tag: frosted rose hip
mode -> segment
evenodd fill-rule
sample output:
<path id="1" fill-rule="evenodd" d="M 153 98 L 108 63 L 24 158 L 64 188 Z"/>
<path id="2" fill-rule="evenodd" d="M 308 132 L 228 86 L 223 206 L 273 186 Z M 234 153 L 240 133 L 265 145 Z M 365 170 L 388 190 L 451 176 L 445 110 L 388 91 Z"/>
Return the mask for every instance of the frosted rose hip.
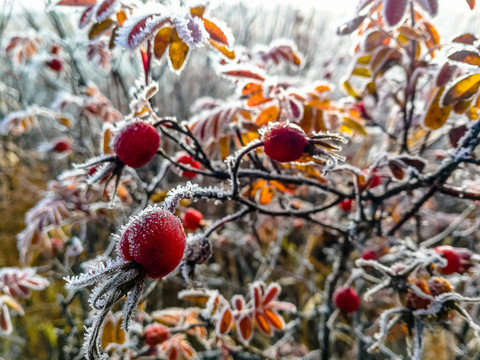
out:
<path id="1" fill-rule="evenodd" d="M 145 122 L 138 121 L 127 125 L 117 133 L 113 141 L 113 147 L 116 154 L 123 163 L 133 168 L 137 168 L 145 165 L 153 159 L 160 145 L 160 137 L 156 129 L 151 125 Z"/>
<path id="2" fill-rule="evenodd" d="M 263 135 L 264 147 L 265 153 L 271 158 L 280 162 L 285 162 L 296 161 L 303 155 L 305 147 L 307 144 L 307 139 L 304 131 L 298 126 L 285 122 L 277 123 L 269 125 L 269 126 Z"/>
<path id="3" fill-rule="evenodd" d="M 154 278 L 160 278 L 165 276 L 175 269 L 181 261 L 183 256 L 186 244 L 185 233 L 182 225 L 180 219 L 168 211 L 158 207 L 150 206 L 131 219 L 125 227 L 123 232 L 120 237 L 118 248 L 120 254 L 125 261 L 134 261 L 142 266 L 145 270 L 147 276 Z"/>
<path id="4" fill-rule="evenodd" d="M 333 299 L 336 306 L 342 311 L 346 313 L 351 313 L 357 311 L 360 305 L 359 297 L 356 291 L 353 287 L 347 287 L 342 286 L 335 291 L 333 295 Z"/>
<path id="5" fill-rule="evenodd" d="M 203 220 L 203 216 L 201 212 L 195 209 L 190 208 L 185 212 L 183 220 L 184 226 L 188 229 L 194 231 L 201 225 L 201 221 Z"/>

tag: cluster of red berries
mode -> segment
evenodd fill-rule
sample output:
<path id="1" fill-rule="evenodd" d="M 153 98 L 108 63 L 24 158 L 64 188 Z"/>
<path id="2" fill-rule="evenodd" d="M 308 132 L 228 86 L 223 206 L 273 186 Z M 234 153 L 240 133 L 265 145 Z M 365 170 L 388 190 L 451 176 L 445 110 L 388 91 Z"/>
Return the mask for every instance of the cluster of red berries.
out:
<path id="1" fill-rule="evenodd" d="M 194 160 L 194 158 L 190 155 L 186 153 L 183 153 L 178 156 L 177 161 L 177 162 L 181 164 L 188 165 L 193 168 L 196 169 L 201 169 L 201 163 L 198 161 Z M 192 171 L 183 171 L 181 175 L 184 177 L 189 178 L 194 178 L 197 174 L 196 172 Z"/>

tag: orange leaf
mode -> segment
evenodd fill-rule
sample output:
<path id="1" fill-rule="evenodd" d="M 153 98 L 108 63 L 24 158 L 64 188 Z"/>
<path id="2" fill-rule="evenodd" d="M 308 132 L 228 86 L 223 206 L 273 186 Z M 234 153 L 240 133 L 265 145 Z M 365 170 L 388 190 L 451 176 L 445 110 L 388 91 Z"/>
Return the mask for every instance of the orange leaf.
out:
<path id="1" fill-rule="evenodd" d="M 473 101 L 473 99 L 468 99 L 470 100 L 464 100 L 459 102 L 454 105 L 453 109 L 455 113 L 460 114 L 465 113 L 470 107 Z"/>
<path id="2" fill-rule="evenodd" d="M 102 344 L 102 348 L 104 349 L 109 345 L 112 343 L 115 343 L 116 338 L 115 334 L 115 330 L 114 317 L 111 315 L 109 315 L 106 321 L 103 329 L 103 333 L 101 342 Z"/>
<path id="3" fill-rule="evenodd" d="M 475 73 L 461 78 L 456 80 L 456 81 L 445 93 L 443 97 L 441 102 L 443 106 L 451 105 L 457 102 L 468 99 L 478 92 L 480 84 L 480 73 Z"/>
<path id="4" fill-rule="evenodd" d="M 251 338 L 253 334 L 253 324 L 251 318 L 247 316 L 243 316 L 238 320 L 237 325 L 237 332 L 241 340 L 242 339 L 248 342 Z"/>
<path id="5" fill-rule="evenodd" d="M 223 161 L 224 160 L 230 155 L 230 137 L 226 136 L 227 137 L 221 137 L 219 141 L 220 155 Z"/>
<path id="6" fill-rule="evenodd" d="M 90 29 L 89 34 L 88 32 L 88 37 L 90 40 L 94 39 L 98 37 L 107 31 L 110 27 L 114 25 L 116 23 L 111 19 L 108 18 L 99 23 L 94 24 Z"/>
<path id="7" fill-rule="evenodd" d="M 260 193 L 259 199 L 259 203 L 262 205 L 266 205 L 270 203 L 273 199 L 274 195 L 274 189 L 270 186 L 267 186 L 263 187 Z"/>
<path id="8" fill-rule="evenodd" d="M 248 78 L 263 81 L 265 80 L 265 77 L 262 75 L 260 73 L 245 69 L 234 69 L 236 70 L 231 70 L 223 72 L 223 74 L 230 76 L 242 78 Z"/>
<path id="9" fill-rule="evenodd" d="M 218 323 L 217 328 L 219 334 L 221 335 L 225 335 L 230 329 L 233 323 L 233 315 L 231 309 L 227 307 L 226 306 Z"/>
<path id="10" fill-rule="evenodd" d="M 228 46 L 229 44 L 227 37 L 222 29 L 216 25 L 216 24 L 209 20 L 204 18 L 202 18 L 202 20 L 204 24 L 205 29 L 209 34 L 211 39 L 215 41 L 223 44 Z"/>
<path id="11" fill-rule="evenodd" d="M 247 96 L 247 95 L 251 95 L 262 91 L 262 84 L 252 82 L 247 84 L 246 84 L 242 90 L 242 95 Z"/>
<path id="12" fill-rule="evenodd" d="M 234 51 L 233 50 L 229 50 L 226 46 L 219 43 L 211 39 L 209 39 L 209 41 L 212 46 L 213 47 L 219 51 L 227 58 L 231 60 L 235 59 L 236 56 Z"/>
<path id="13" fill-rule="evenodd" d="M 190 13 L 194 16 L 200 17 L 204 17 L 203 16 L 205 12 L 206 8 L 205 6 L 196 6 L 198 7 L 193 7 L 190 9 Z"/>
<path id="14" fill-rule="evenodd" d="M 266 317 L 263 313 L 257 312 L 255 314 L 255 318 L 257 326 L 262 332 L 268 335 L 272 335 L 272 330 L 268 322 Z"/>
<path id="15" fill-rule="evenodd" d="M 255 94 L 248 99 L 247 104 L 249 106 L 256 106 L 261 104 L 266 103 L 272 100 L 271 98 L 265 98 L 261 92 Z"/>
<path id="16" fill-rule="evenodd" d="M 466 0 L 468 5 L 469 5 L 470 9 L 473 10 L 475 6 L 476 3 L 475 0 Z"/>
<path id="17" fill-rule="evenodd" d="M 258 126 L 262 126 L 268 124 L 268 123 L 277 119 L 279 114 L 279 110 L 277 106 L 272 106 L 265 109 L 260 113 L 255 121 L 255 122 Z"/>
<path id="18" fill-rule="evenodd" d="M 155 58 L 160 59 L 164 53 L 172 37 L 173 31 L 173 27 L 164 27 L 158 31 L 154 39 L 153 50 L 153 51 Z"/>
<path id="19" fill-rule="evenodd" d="M 445 89 L 444 87 L 440 87 L 437 91 L 431 102 L 428 106 L 424 121 L 425 125 L 426 126 L 431 129 L 438 129 L 443 126 L 443 125 L 447 120 L 450 114 L 451 106 L 447 106 L 443 107 L 440 106 L 440 100 Z"/>
<path id="20" fill-rule="evenodd" d="M 173 69 L 177 70 L 181 70 L 185 62 L 189 49 L 188 45 L 183 42 L 176 31 L 173 31 L 172 37 L 169 49 L 169 56 Z"/>
<path id="21" fill-rule="evenodd" d="M 103 137 L 103 152 L 105 155 L 114 153 L 113 149 L 110 146 L 110 144 L 113 138 L 113 134 L 111 130 L 112 129 L 107 128 L 104 132 Z"/>
<path id="22" fill-rule="evenodd" d="M 448 56 L 448 58 L 455 61 L 459 61 L 465 63 L 477 66 L 480 66 L 480 54 L 476 52 L 468 50 L 460 50 Z"/>
<path id="23" fill-rule="evenodd" d="M 277 312 L 267 309 L 265 311 L 265 315 L 268 320 L 269 324 L 276 329 L 281 330 L 284 328 L 284 322 L 282 318 Z"/>

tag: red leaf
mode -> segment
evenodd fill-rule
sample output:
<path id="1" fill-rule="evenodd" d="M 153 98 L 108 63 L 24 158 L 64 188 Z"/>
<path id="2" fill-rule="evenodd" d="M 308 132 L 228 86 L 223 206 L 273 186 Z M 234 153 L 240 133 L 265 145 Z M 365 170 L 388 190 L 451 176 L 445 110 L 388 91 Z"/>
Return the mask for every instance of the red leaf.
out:
<path id="1" fill-rule="evenodd" d="M 234 77 L 245 78 L 256 79 L 254 80 L 264 81 L 265 77 L 258 72 L 255 72 L 251 70 L 245 69 L 232 69 L 234 70 L 230 70 L 223 72 L 223 74 Z"/>
<path id="2" fill-rule="evenodd" d="M 251 318 L 248 316 L 242 316 L 238 321 L 236 325 L 237 331 L 237 333 L 240 339 L 247 342 L 252 338 L 253 332 L 253 324 Z"/>
<path id="3" fill-rule="evenodd" d="M 277 298 L 280 293 L 281 289 L 279 285 L 275 283 L 271 283 L 268 288 L 267 288 L 265 297 L 263 303 L 265 305 L 269 303 L 271 301 Z"/>
<path id="4" fill-rule="evenodd" d="M 461 43 L 466 44 L 473 45 L 474 43 L 477 39 L 474 35 L 469 33 L 465 33 L 454 38 L 452 41 L 453 42 Z"/>
<path id="5" fill-rule="evenodd" d="M 102 21 L 110 15 L 114 10 L 117 0 L 104 0 L 98 7 L 96 14 L 97 21 L 101 22 Z"/>
<path id="6" fill-rule="evenodd" d="M 398 24 L 403 18 L 405 14 L 408 4 L 408 0 L 383 0 L 384 16 L 387 24 L 392 27 Z"/>
<path id="7" fill-rule="evenodd" d="M 443 87 L 444 86 L 452 79 L 458 67 L 455 65 L 450 65 L 449 63 L 445 63 L 438 73 L 436 81 L 436 85 L 439 87 Z"/>
<path id="8" fill-rule="evenodd" d="M 92 5 L 92 6 L 87 7 L 82 14 L 79 20 L 79 29 L 83 29 L 88 23 L 91 19 L 95 8 L 96 7 Z"/>
<path id="9" fill-rule="evenodd" d="M 151 14 L 134 23 L 127 20 L 119 31 L 116 43 L 120 47 L 131 50 L 137 47 L 144 42 L 147 38 L 156 34 L 156 31 L 170 22 L 170 20 L 157 14 Z"/>
<path id="10" fill-rule="evenodd" d="M 95 5 L 97 2 L 97 0 L 61 0 L 55 5 L 72 6 L 86 6 Z"/>

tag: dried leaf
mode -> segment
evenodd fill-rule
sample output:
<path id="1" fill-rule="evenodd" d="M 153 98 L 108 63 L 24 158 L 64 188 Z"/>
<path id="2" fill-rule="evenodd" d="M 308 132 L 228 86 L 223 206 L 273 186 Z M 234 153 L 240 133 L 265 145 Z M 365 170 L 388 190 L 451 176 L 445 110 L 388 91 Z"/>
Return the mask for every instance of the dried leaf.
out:
<path id="1" fill-rule="evenodd" d="M 406 12 L 409 1 L 407 0 L 383 0 L 383 14 L 387 25 L 392 26 L 392 27 L 398 24 L 403 18 Z"/>
<path id="2" fill-rule="evenodd" d="M 467 126 L 465 125 L 460 125 L 462 126 L 458 126 L 451 129 L 448 134 L 449 140 L 451 147 L 457 147 L 459 141 L 465 134 L 467 130 Z"/>
<path id="3" fill-rule="evenodd" d="M 160 59 L 164 53 L 171 40 L 173 32 L 173 27 L 164 27 L 158 31 L 154 39 L 153 48 L 153 52 L 156 59 Z"/>
<path id="4" fill-rule="evenodd" d="M 106 18 L 108 19 L 106 19 L 99 23 L 94 24 L 90 29 L 88 36 L 89 39 L 92 40 L 98 37 L 110 29 L 115 23 L 112 19 L 111 19 Z"/>
<path id="5" fill-rule="evenodd" d="M 397 28 L 398 33 L 411 40 L 421 40 L 423 39 L 423 35 L 418 31 L 410 26 L 406 25 L 403 25 Z"/>
<path id="6" fill-rule="evenodd" d="M 450 114 L 451 110 L 451 106 L 440 106 L 440 100 L 445 89 L 446 88 L 442 87 L 437 89 L 435 95 L 432 100 L 427 107 L 427 110 L 425 116 L 424 123 L 428 128 L 433 129 L 438 129 L 443 126 L 443 125 L 447 120 Z"/>
<path id="7" fill-rule="evenodd" d="M 394 160 L 390 160 L 389 162 L 388 160 L 388 166 L 392 174 L 395 178 L 399 180 L 403 180 L 405 177 L 405 172 L 402 165 L 399 161 Z"/>
<path id="8" fill-rule="evenodd" d="M 230 154 L 230 137 L 226 136 L 221 138 L 220 137 L 219 143 L 220 155 L 222 160 L 224 161 Z"/>
<path id="9" fill-rule="evenodd" d="M 480 84 L 480 73 L 475 73 L 470 75 L 469 75 L 456 79 L 455 83 L 451 85 L 445 93 L 440 103 L 444 106 L 451 105 L 460 101 L 468 99 L 478 92 Z"/>
<path id="10" fill-rule="evenodd" d="M 462 114 L 466 112 L 470 107 L 473 101 L 473 99 L 468 99 L 470 100 L 464 100 L 456 103 L 453 107 L 454 112 L 458 114 Z"/>

